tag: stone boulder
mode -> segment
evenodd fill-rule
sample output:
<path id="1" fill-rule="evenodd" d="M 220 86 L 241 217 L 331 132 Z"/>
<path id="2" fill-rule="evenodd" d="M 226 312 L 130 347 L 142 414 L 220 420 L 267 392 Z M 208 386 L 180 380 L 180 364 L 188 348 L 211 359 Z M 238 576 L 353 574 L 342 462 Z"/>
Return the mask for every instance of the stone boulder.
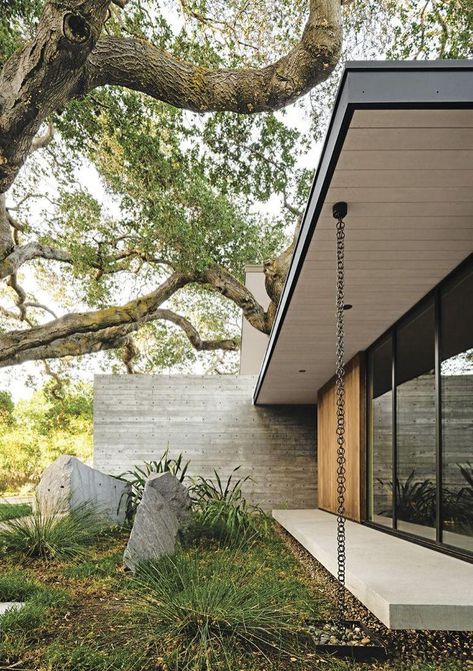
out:
<path id="1" fill-rule="evenodd" d="M 187 488 L 170 472 L 166 472 L 161 474 L 151 474 L 148 479 L 154 490 L 161 494 L 171 509 L 177 517 L 180 523 L 186 522 L 189 518 L 192 504 Z"/>
<path id="2" fill-rule="evenodd" d="M 98 516 L 103 517 L 104 523 L 123 524 L 125 520 L 127 494 L 130 489 L 130 485 L 112 476 L 103 473 L 85 464 L 75 457 L 67 455 L 62 455 L 52 464 L 46 468 L 36 490 L 36 506 L 45 513 L 54 513 L 65 514 L 85 505 L 89 505 L 94 508 Z"/>
<path id="3" fill-rule="evenodd" d="M 133 526 L 124 555 L 125 566 L 134 572 L 140 562 L 175 553 L 178 532 L 190 515 L 191 501 L 187 489 L 170 472 L 161 474 L 151 474 L 146 481 L 142 499 L 137 508 Z"/>

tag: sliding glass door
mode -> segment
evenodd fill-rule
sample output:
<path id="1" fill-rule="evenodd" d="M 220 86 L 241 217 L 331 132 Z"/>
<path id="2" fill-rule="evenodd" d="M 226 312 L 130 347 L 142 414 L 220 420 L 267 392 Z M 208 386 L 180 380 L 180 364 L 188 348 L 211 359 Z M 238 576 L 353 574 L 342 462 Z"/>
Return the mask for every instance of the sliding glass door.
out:
<path id="1" fill-rule="evenodd" d="M 473 261 L 468 263 L 450 277 L 403 318 L 368 351 L 368 518 L 372 522 L 424 540 L 473 553 Z"/>

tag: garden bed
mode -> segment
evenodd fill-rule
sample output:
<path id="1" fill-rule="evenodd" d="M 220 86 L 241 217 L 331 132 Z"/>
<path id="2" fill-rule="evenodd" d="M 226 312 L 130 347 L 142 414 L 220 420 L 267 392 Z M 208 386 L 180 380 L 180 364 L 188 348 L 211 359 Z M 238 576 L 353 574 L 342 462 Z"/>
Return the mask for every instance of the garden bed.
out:
<path id="1" fill-rule="evenodd" d="M 125 529 L 101 534 L 80 559 L 19 562 L 19 557 L 4 555 L 1 560 L 0 600 L 25 600 L 27 605 L 20 612 L 9 614 L 3 621 L 3 632 L 0 642 L 0 669 L 14 668 L 35 671 L 162 671 L 182 668 L 183 659 L 190 669 L 206 668 L 201 656 L 200 667 L 193 666 L 185 652 L 193 633 L 191 620 L 177 632 L 172 611 L 166 621 L 159 598 L 157 615 L 145 605 L 154 576 L 146 575 L 137 581 L 122 569 L 122 555 L 128 535 Z M 213 670 L 246 671 L 281 670 L 312 671 L 316 669 L 343 671 L 354 668 L 351 662 L 332 659 L 319 654 L 304 627 L 310 621 L 333 618 L 335 583 L 331 577 L 291 539 L 277 528 L 267 534 L 228 546 L 197 534 L 186 542 L 174 562 L 191 586 L 192 599 L 222 596 L 220 590 L 236 585 L 229 593 L 231 599 L 238 597 L 240 587 L 254 603 L 269 628 L 274 624 L 274 612 L 293 621 L 294 635 L 290 641 L 273 639 L 259 647 L 247 642 L 245 636 L 234 635 L 225 651 L 213 646 L 208 668 Z M 388 671 L 464 671 L 468 668 L 466 635 L 446 636 L 404 632 L 398 636 L 388 632 L 356 601 L 348 597 L 347 617 L 363 621 L 380 636 L 390 649 L 392 660 L 355 668 Z M 160 600 L 167 589 L 173 603 L 179 589 L 168 564 L 166 585 L 160 587 Z M 238 603 L 236 599 L 233 617 L 238 618 Z"/>

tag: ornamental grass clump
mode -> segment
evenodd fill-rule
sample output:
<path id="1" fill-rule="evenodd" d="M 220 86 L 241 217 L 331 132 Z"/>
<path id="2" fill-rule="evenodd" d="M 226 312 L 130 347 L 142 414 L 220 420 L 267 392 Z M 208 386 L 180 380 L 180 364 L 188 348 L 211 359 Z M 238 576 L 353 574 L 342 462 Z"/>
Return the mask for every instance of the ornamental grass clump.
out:
<path id="1" fill-rule="evenodd" d="M 169 457 L 169 448 L 167 448 L 161 456 L 159 460 L 146 461 L 141 468 L 137 466 L 133 469 L 122 474 L 117 478 L 123 481 L 129 483 L 130 487 L 129 491 L 123 495 L 126 497 L 126 516 L 127 522 L 131 524 L 133 522 L 138 506 L 142 499 L 146 483 L 150 475 L 157 473 L 158 474 L 169 472 L 177 478 L 182 483 L 186 478 L 187 472 L 190 462 L 185 462 L 182 453 L 175 458 Z"/>
<path id="2" fill-rule="evenodd" d="M 193 481 L 192 493 L 196 520 L 201 529 L 213 537 L 228 541 L 236 541 L 256 535 L 267 530 L 268 522 L 267 517 L 259 507 L 248 503 L 243 494 L 242 486 L 252 479 L 248 476 L 234 480 L 235 473 L 241 467 L 236 467 L 225 482 L 215 470 L 213 480 L 201 476 Z"/>
<path id="3" fill-rule="evenodd" d="M 255 576 L 254 566 L 247 567 L 239 552 L 230 557 L 228 552 L 223 552 L 214 559 L 204 562 L 182 553 L 142 564 L 139 568 L 135 580 L 138 592 L 134 599 L 139 611 L 139 627 L 152 651 L 153 646 L 167 651 L 165 658 L 167 668 L 185 671 L 207 671 L 218 668 L 230 669 L 235 660 L 246 654 L 255 654 L 265 658 L 268 669 L 279 657 L 293 654 L 298 634 L 301 630 L 300 616 L 284 586 L 284 582 Z"/>
<path id="4" fill-rule="evenodd" d="M 53 511 L 43 512 L 38 505 L 30 516 L 6 520 L 0 529 L 0 549 L 4 552 L 14 552 L 25 558 L 36 558 L 48 560 L 73 558 L 83 555 L 86 551 L 86 547 L 93 542 L 103 526 L 96 509 L 88 505 L 84 505 L 67 514 L 60 514 Z"/>

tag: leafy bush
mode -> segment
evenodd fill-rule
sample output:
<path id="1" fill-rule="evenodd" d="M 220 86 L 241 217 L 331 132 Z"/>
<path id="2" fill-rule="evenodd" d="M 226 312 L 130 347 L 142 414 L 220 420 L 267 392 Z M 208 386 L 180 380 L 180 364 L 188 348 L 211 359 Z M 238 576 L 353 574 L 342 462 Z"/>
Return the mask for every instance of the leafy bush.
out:
<path id="1" fill-rule="evenodd" d="M 428 479 L 421 481 L 416 481 L 416 476 L 415 471 L 412 471 L 405 481 L 398 480 L 396 484 L 396 496 L 397 514 L 400 519 L 415 523 L 431 525 L 435 523 L 436 507 L 436 490 L 435 483 Z"/>
<path id="2" fill-rule="evenodd" d="M 137 625 L 149 640 L 149 646 L 164 645 L 170 651 L 166 659 L 167 668 L 174 668 L 183 671 L 198 671 L 222 668 L 219 664 L 245 651 L 266 656 L 269 668 L 279 655 L 289 654 L 301 626 L 300 616 L 294 606 L 283 582 L 255 575 L 255 567 L 241 560 L 246 550 L 240 548 L 231 555 L 221 552 L 212 562 L 206 562 L 181 554 L 142 564 L 135 579 L 138 589 L 134 600 L 139 610 L 139 621 Z"/>
<path id="3" fill-rule="evenodd" d="M 462 464 L 457 464 L 462 476 L 466 483 L 466 485 L 461 490 L 464 495 L 470 498 L 473 503 L 473 464 L 469 462 Z"/>
<path id="4" fill-rule="evenodd" d="M 43 470 L 61 454 L 71 454 L 86 461 L 92 455 L 92 390 L 90 386 L 79 384 L 68 388 L 62 400 L 53 397 L 48 391 L 47 385 L 41 390 L 35 392 L 31 398 L 18 401 L 13 408 L 6 398 L 0 397 L 0 492 L 31 491 L 38 482 Z"/>
<path id="5" fill-rule="evenodd" d="M 31 516 L 11 519 L 5 522 L 0 530 L 0 547 L 5 552 L 16 552 L 27 558 L 40 558 L 50 560 L 58 558 L 68 558 L 82 555 L 85 551 L 85 547 L 93 541 L 100 529 L 100 524 L 96 511 L 88 506 L 83 506 L 68 514 L 59 516 L 53 512 L 43 513 L 38 506 Z"/>
<path id="6" fill-rule="evenodd" d="M 241 467 L 236 467 L 225 482 L 214 469 L 214 480 L 200 476 L 193 481 L 192 493 L 194 498 L 196 518 L 199 524 L 203 529 L 208 531 L 211 536 L 229 541 L 238 539 L 253 533 L 259 533 L 265 526 L 265 517 L 263 512 L 259 507 L 249 504 L 243 494 L 242 487 L 251 478 L 248 476 L 234 480 L 235 473 Z"/>
<path id="7" fill-rule="evenodd" d="M 171 472 L 181 482 L 185 480 L 190 461 L 184 463 L 182 453 L 176 458 L 169 457 L 169 448 L 167 448 L 159 460 L 155 460 L 144 463 L 143 467 L 137 467 L 120 475 L 119 479 L 129 483 L 132 487 L 126 495 L 126 518 L 128 522 L 132 522 L 136 513 L 137 508 L 142 499 L 145 485 L 149 476 L 154 473 L 158 473 Z"/>

